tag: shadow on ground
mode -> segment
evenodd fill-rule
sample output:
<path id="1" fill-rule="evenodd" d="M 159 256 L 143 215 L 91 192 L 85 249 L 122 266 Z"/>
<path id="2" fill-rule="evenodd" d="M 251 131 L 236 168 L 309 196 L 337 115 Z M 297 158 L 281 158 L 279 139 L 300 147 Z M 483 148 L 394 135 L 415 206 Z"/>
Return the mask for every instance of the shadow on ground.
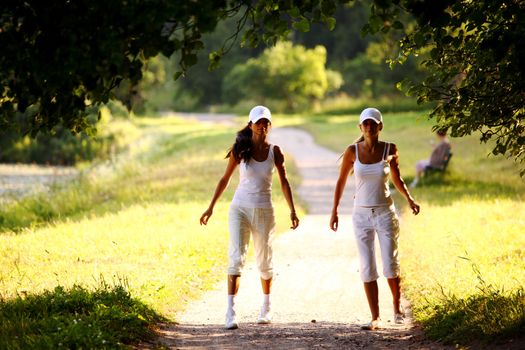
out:
<path id="1" fill-rule="evenodd" d="M 391 326 L 382 330 L 372 331 L 361 330 L 359 325 L 327 322 L 312 322 L 308 323 L 276 323 L 269 325 L 260 325 L 253 323 L 242 324 L 238 330 L 226 330 L 223 325 L 167 324 L 160 325 L 160 330 L 162 343 L 148 344 L 140 344 L 139 349 L 153 349 L 165 347 L 172 349 L 311 349 L 315 348 L 328 349 L 450 349 L 441 344 L 425 339 L 421 331 L 417 329 L 402 327 L 397 329 Z"/>

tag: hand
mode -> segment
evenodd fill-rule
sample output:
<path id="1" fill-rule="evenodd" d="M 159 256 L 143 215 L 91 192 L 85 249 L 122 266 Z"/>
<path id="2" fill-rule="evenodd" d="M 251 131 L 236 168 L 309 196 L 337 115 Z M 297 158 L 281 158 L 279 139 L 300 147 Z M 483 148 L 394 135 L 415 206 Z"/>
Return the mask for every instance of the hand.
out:
<path id="1" fill-rule="evenodd" d="M 335 232 L 337 231 L 338 227 L 338 217 L 337 213 L 332 213 L 330 221 L 330 228 Z"/>
<path id="2" fill-rule="evenodd" d="M 299 224 L 299 220 L 295 212 L 292 212 L 290 215 L 291 220 L 292 224 L 291 229 L 295 229 L 297 228 Z"/>
<path id="3" fill-rule="evenodd" d="M 207 225 L 207 223 L 209 219 L 212 215 L 213 214 L 213 210 L 209 208 L 202 214 L 202 215 L 200 219 L 200 224 L 203 225 Z"/>
<path id="4" fill-rule="evenodd" d="M 412 210 L 412 212 L 415 216 L 416 215 L 420 212 L 420 208 L 419 204 L 417 204 L 414 200 L 410 199 L 409 200 L 409 204 Z"/>

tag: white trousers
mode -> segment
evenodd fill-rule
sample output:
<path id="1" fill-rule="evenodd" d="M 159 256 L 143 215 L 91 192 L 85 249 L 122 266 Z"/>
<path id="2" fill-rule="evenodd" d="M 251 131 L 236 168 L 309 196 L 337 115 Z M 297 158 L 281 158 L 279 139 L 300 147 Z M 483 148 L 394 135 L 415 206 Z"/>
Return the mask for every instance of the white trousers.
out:
<path id="1" fill-rule="evenodd" d="M 248 208 L 235 205 L 231 205 L 229 211 L 229 229 L 230 235 L 229 252 L 228 275 L 240 275 L 245 264 L 248 247 L 251 233 L 253 238 L 257 265 L 261 278 L 267 280 L 273 277 L 272 253 L 272 237 L 275 230 L 275 220 L 273 208 Z"/>
<path id="2" fill-rule="evenodd" d="M 375 236 L 377 235 L 381 252 L 383 268 L 383 273 L 386 278 L 395 278 L 399 276 L 400 268 L 399 264 L 398 251 L 399 223 L 393 204 L 392 206 L 376 207 L 371 208 L 365 207 L 354 207 L 353 216 L 353 226 L 360 258 L 360 275 L 363 282 L 371 282 L 377 280 L 379 276 L 377 271 L 375 253 Z"/>

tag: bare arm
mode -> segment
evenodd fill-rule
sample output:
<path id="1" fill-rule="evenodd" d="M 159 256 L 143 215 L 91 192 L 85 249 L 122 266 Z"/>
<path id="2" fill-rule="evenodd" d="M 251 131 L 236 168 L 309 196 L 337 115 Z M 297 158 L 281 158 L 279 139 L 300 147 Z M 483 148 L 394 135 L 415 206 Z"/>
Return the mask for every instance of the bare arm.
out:
<path id="1" fill-rule="evenodd" d="M 228 164 L 223 175 L 219 181 L 216 187 L 215 192 L 213 196 L 209 206 L 201 216 L 200 221 L 200 225 L 206 225 L 210 217 L 212 216 L 214 207 L 217 201 L 220 197 L 228 185 L 232 175 L 238 164 L 232 154 L 229 158 Z"/>
<path id="2" fill-rule="evenodd" d="M 278 146 L 274 146 L 274 151 L 275 165 L 277 169 L 281 185 L 281 188 L 290 210 L 290 217 L 292 225 L 291 228 L 293 229 L 297 228 L 299 224 L 299 220 L 296 214 L 293 199 L 291 188 L 288 181 L 284 161 L 284 156 L 281 150 Z"/>
<path id="3" fill-rule="evenodd" d="M 333 205 L 330 222 L 330 227 L 333 231 L 337 231 L 338 227 L 338 214 L 337 209 L 344 191 L 344 190 L 348 176 L 353 168 L 355 160 L 355 147 L 352 145 L 345 150 L 343 157 L 339 175 L 335 188 L 334 195 Z"/>
<path id="4" fill-rule="evenodd" d="M 399 163 L 399 157 L 397 148 L 395 144 L 391 144 L 389 158 L 389 164 L 391 172 L 391 178 L 394 185 L 397 189 L 407 200 L 412 211 L 414 215 L 418 214 L 420 210 L 420 206 L 416 203 L 414 199 L 410 194 L 407 187 L 400 174 Z"/>

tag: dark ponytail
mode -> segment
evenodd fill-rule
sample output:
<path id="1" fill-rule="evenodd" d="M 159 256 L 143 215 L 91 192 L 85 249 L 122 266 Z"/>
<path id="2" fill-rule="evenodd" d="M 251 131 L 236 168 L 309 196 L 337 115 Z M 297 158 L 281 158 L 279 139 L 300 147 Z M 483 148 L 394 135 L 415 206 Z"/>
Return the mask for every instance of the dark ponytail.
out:
<path id="1" fill-rule="evenodd" d="M 354 145 L 355 143 L 357 148 L 357 143 L 364 141 L 364 136 L 362 133 L 361 136 L 354 141 Z M 340 156 L 337 161 L 338 162 L 343 158 L 344 154 L 344 151 Z M 352 169 L 350 173 L 351 176 L 354 172 L 354 169 Z"/>
<path id="2" fill-rule="evenodd" d="M 357 144 L 358 143 L 362 142 L 363 140 L 364 142 L 364 136 L 362 133 L 361 136 L 354 141 L 354 144 L 356 144 L 356 148 L 358 147 Z M 354 170 L 353 167 L 350 173 L 351 176 L 354 172 Z"/>
<path id="3" fill-rule="evenodd" d="M 226 158 L 233 156 L 235 160 L 239 163 L 243 160 L 246 162 L 248 162 L 252 156 L 253 149 L 252 132 L 251 127 L 250 129 L 251 122 L 237 133 L 236 139 L 230 150 L 227 152 Z"/>

